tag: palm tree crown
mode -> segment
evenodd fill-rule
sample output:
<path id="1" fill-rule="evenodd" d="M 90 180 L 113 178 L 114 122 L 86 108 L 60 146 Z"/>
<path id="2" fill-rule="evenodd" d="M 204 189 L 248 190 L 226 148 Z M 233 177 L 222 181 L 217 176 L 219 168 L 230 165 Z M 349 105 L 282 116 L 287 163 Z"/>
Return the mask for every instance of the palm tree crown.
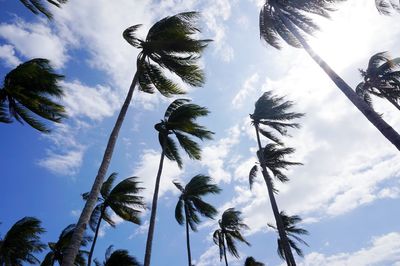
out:
<path id="1" fill-rule="evenodd" d="M 41 13 L 41 14 L 45 15 L 48 19 L 52 19 L 53 18 L 52 14 L 48 9 L 42 2 L 42 0 L 20 0 L 21 3 L 26 7 L 33 13 L 36 14 L 36 15 Z M 62 3 L 63 4 L 65 3 L 69 0 L 45 0 L 49 3 L 55 6 L 60 7 Z"/>
<path id="2" fill-rule="evenodd" d="M 244 266 L 265 266 L 265 264 L 257 261 L 252 257 L 247 257 L 245 261 L 245 262 Z"/>
<path id="3" fill-rule="evenodd" d="M 184 94 L 185 92 L 174 82 L 166 77 L 163 73 L 162 69 L 166 69 L 177 75 L 186 83 L 192 86 L 202 86 L 204 82 L 204 73 L 199 67 L 197 63 L 201 53 L 207 45 L 210 40 L 197 40 L 192 36 L 200 31 L 195 22 L 199 15 L 197 12 L 185 12 L 160 20 L 151 27 L 145 39 L 141 40 L 135 36 L 135 31 L 142 25 L 135 25 L 128 28 L 124 31 L 123 36 L 128 43 L 142 51 L 138 54 L 137 67 L 139 86 L 139 90 L 149 93 L 153 93 L 156 89 L 163 95 L 168 97 L 174 94 Z"/>
<path id="4" fill-rule="evenodd" d="M 63 92 L 58 83 L 64 76 L 55 73 L 47 59 L 36 58 L 21 64 L 5 76 L 3 86 L 0 90 L 0 122 L 10 123 L 14 117 L 20 124 L 24 121 L 34 128 L 45 133 L 49 133 L 50 131 L 42 119 L 48 120 L 53 122 L 60 123 L 62 119 L 67 117 L 63 106 L 55 102 L 53 98 L 59 98 L 63 96 Z"/>
<path id="5" fill-rule="evenodd" d="M 386 52 L 381 52 L 373 55 L 370 59 L 366 70 L 360 70 L 361 75 L 363 78 L 363 82 L 359 83 L 356 89 L 356 93 L 370 105 L 372 106 L 372 100 L 370 96 L 371 94 L 378 97 L 385 98 L 400 110 L 398 102 L 400 98 L 400 58 L 390 59 Z"/>
<path id="6" fill-rule="evenodd" d="M 105 257 L 105 261 L 102 263 L 98 262 L 100 261 L 95 260 L 95 265 L 98 266 L 141 266 L 141 264 L 132 256 L 130 256 L 127 250 L 120 249 L 113 251 L 113 246 L 109 246 L 106 251 Z"/>
<path id="7" fill-rule="evenodd" d="M 393 12 L 394 11 L 400 12 L 400 2 L 397 0 L 375 0 L 375 3 L 376 7 L 380 14 L 387 15 L 391 15 Z"/>
<path id="8" fill-rule="evenodd" d="M 33 217 L 24 217 L 24 218 L 16 222 L 8 231 L 3 239 L 0 239 L 0 266 L 22 266 L 25 262 L 31 264 L 38 264 L 39 261 L 33 254 L 44 250 L 46 246 L 40 241 L 40 235 L 46 231 L 41 226 L 41 221 Z"/>
<path id="9" fill-rule="evenodd" d="M 311 35 L 315 31 L 320 29 L 307 14 L 308 13 L 324 17 L 329 18 L 329 12 L 333 11 L 332 3 L 343 1 L 346 0 L 309 0 L 305 1 L 291 0 L 284 1 L 278 0 L 266 0 L 266 1 L 260 12 L 259 24 L 260 28 L 260 37 L 266 41 L 270 45 L 278 49 L 281 49 L 280 38 L 293 47 L 300 48 L 302 46 L 297 37 L 293 33 L 286 23 L 290 23 L 294 27 L 300 30 L 300 33 L 303 37 L 307 34 Z"/>
<path id="10" fill-rule="evenodd" d="M 72 235 L 75 228 L 75 224 L 71 224 L 64 229 L 61 233 L 57 242 L 49 242 L 48 245 L 50 250 L 45 257 L 40 266 L 53 266 L 57 261 L 61 265 L 62 260 L 64 256 L 65 251 L 69 244 L 71 240 Z M 79 250 L 78 254 L 75 259 L 74 265 L 79 266 L 86 266 L 86 256 L 88 252 L 83 250 Z M 85 234 L 81 242 L 81 247 L 85 247 L 92 241 L 92 237 L 86 234 Z"/>
<path id="11" fill-rule="evenodd" d="M 295 215 L 291 216 L 289 216 L 283 211 L 281 211 L 280 214 L 281 217 L 284 225 L 284 229 L 288 238 L 289 244 L 292 249 L 294 249 L 299 256 L 303 257 L 304 255 L 301 249 L 297 246 L 296 242 L 298 242 L 307 246 L 309 245 L 303 240 L 298 236 L 301 235 L 309 235 L 308 231 L 302 228 L 297 227 L 297 224 L 301 222 L 302 220 L 299 216 Z M 282 259 L 285 259 L 284 252 L 280 238 L 278 238 L 277 242 L 278 246 L 277 251 L 279 255 Z M 268 223 L 268 226 L 276 230 L 278 229 L 274 226 Z"/>
<path id="12" fill-rule="evenodd" d="M 248 229 L 248 226 L 242 222 L 241 213 L 240 211 L 236 211 L 233 207 L 225 210 L 221 218 L 218 223 L 220 228 L 215 231 L 213 235 L 213 240 L 215 244 L 219 246 L 220 256 L 220 260 L 224 255 L 227 264 L 226 255 L 226 247 L 230 253 L 237 258 L 240 258 L 239 253 L 237 249 L 235 241 L 243 242 L 248 245 L 251 245 L 245 239 L 242 235 L 241 230 Z"/>
<path id="13" fill-rule="evenodd" d="M 206 127 L 199 125 L 195 120 L 199 117 L 208 115 L 209 111 L 204 107 L 189 103 L 191 101 L 187 99 L 177 99 L 170 104 L 165 113 L 163 120 L 155 125 L 155 129 L 159 132 L 159 141 L 167 158 L 173 161 L 176 161 L 179 167 L 182 167 L 182 160 L 175 142 L 169 135 L 175 135 L 181 147 L 185 150 L 189 157 L 189 158 L 199 160 L 201 159 L 201 150 L 198 144 L 190 138 L 191 136 L 196 137 L 202 140 L 207 139 L 211 139 L 214 133 L 206 129 Z"/>

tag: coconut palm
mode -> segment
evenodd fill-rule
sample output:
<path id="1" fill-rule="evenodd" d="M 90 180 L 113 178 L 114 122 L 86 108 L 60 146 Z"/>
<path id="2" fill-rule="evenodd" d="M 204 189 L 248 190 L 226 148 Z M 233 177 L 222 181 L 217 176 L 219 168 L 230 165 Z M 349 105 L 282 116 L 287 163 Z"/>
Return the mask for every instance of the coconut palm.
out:
<path id="1" fill-rule="evenodd" d="M 307 246 L 309 245 L 303 240 L 298 236 L 301 235 L 308 235 L 308 231 L 302 228 L 297 227 L 297 223 L 301 223 L 302 219 L 298 216 L 297 215 L 289 216 L 283 211 L 281 211 L 280 214 L 281 217 L 284 225 L 284 229 L 286 234 L 288 237 L 289 243 L 291 248 L 294 249 L 299 256 L 304 257 L 304 255 L 302 251 L 298 246 L 296 242 L 303 244 Z M 277 241 L 277 251 L 280 257 L 284 260 L 285 260 L 285 255 L 280 238 L 278 238 Z M 272 228 L 276 231 L 277 231 L 276 227 L 270 224 L 267 225 Z"/>
<path id="2" fill-rule="evenodd" d="M 73 232 L 76 229 L 75 224 L 71 224 L 64 229 L 61 233 L 57 242 L 49 242 L 48 244 L 50 251 L 46 255 L 44 259 L 41 264 L 41 266 L 54 266 L 57 261 L 61 265 L 66 249 L 70 243 Z M 73 265 L 78 266 L 87 266 L 86 259 L 88 252 L 84 250 L 79 250 L 77 255 L 74 261 Z M 86 247 L 92 239 L 92 237 L 86 234 L 85 234 L 81 242 L 80 247 Z"/>
<path id="3" fill-rule="evenodd" d="M 393 12 L 394 11 L 400 12 L 400 2 L 396 0 L 375 0 L 375 3 L 376 7 L 380 14 L 387 15 L 391 15 Z"/>
<path id="4" fill-rule="evenodd" d="M 158 199 L 158 194 L 162 171 L 163 169 L 164 157 L 176 162 L 181 169 L 182 166 L 182 159 L 175 141 L 171 136 L 171 135 L 175 136 L 178 141 L 180 146 L 184 149 L 190 159 L 201 160 L 201 147 L 190 137 L 195 137 L 201 140 L 212 138 L 213 132 L 209 131 L 205 127 L 198 124 L 195 120 L 199 117 L 208 115 L 209 111 L 205 108 L 192 103 L 187 99 L 177 99 L 169 105 L 165 113 L 164 118 L 161 122 L 156 124 L 155 128 L 158 132 L 159 142 L 162 148 L 158 171 L 156 178 L 152 204 L 148 235 L 146 245 L 144 264 L 146 266 L 150 266 L 152 243 L 154 232 L 155 223 Z"/>
<path id="5" fill-rule="evenodd" d="M 34 264 L 38 264 L 40 261 L 36 258 L 34 254 L 45 250 L 45 245 L 40 240 L 40 235 L 46 231 L 41 226 L 41 221 L 33 217 L 24 217 L 13 225 L 8 231 L 2 239 L 0 237 L 0 266 L 21 266 L 25 263 Z"/>
<path id="6" fill-rule="evenodd" d="M 212 179 L 208 176 L 202 175 L 195 175 L 184 188 L 179 182 L 173 182 L 175 185 L 181 192 L 175 211 L 175 217 L 178 223 L 182 226 L 185 222 L 186 228 L 186 236 L 188 256 L 188 265 L 192 266 L 191 261 L 190 241 L 189 234 L 189 226 L 192 231 L 197 231 L 197 226 L 201 221 L 197 213 L 213 220 L 218 211 L 210 204 L 202 200 L 202 196 L 206 196 L 208 194 L 217 194 L 222 190 L 217 185 L 211 183 Z"/>
<path id="7" fill-rule="evenodd" d="M 248 229 L 248 226 L 242 222 L 241 213 L 240 211 L 236 211 L 233 207 L 225 210 L 221 218 L 218 222 L 220 227 L 213 234 L 213 240 L 215 244 L 219 246 L 220 260 L 224 257 L 226 265 L 228 266 L 228 263 L 226 253 L 226 248 L 234 256 L 237 258 L 240 258 L 239 253 L 237 249 L 235 241 L 242 242 L 250 246 L 250 243 L 246 241 L 242 235 L 241 230 Z"/>
<path id="8" fill-rule="evenodd" d="M 113 246 L 109 246 L 106 251 L 105 257 L 105 261 L 102 263 L 98 262 L 100 261 L 95 260 L 95 265 L 98 266 L 141 266 L 141 264 L 132 256 L 130 256 L 127 250 L 120 249 L 113 251 Z"/>
<path id="9" fill-rule="evenodd" d="M 305 35 L 310 34 L 319 29 L 309 14 L 325 17 L 329 17 L 329 12 L 334 10 L 332 6 L 334 3 L 343 1 L 345 0 L 318 0 L 294 1 L 266 0 L 266 1 L 260 12 L 260 36 L 270 45 L 278 49 L 281 49 L 280 38 L 290 45 L 298 48 L 303 47 L 312 58 L 326 73 L 336 85 L 346 96 L 363 114 L 396 148 L 400 150 L 400 135 L 389 125 L 366 103 L 365 103 L 345 81 L 331 69 L 329 65 L 313 51 L 306 41 Z"/>
<path id="10" fill-rule="evenodd" d="M 289 180 L 282 170 L 290 166 L 300 164 L 288 161 L 283 158 L 295 151 L 291 148 L 278 147 L 283 144 L 277 135 L 286 136 L 289 128 L 298 128 L 299 124 L 291 122 L 293 120 L 302 117 L 303 114 L 291 111 L 293 104 L 291 101 L 287 101 L 282 97 L 274 96 L 271 91 L 267 91 L 255 102 L 255 110 L 250 116 L 256 132 L 258 147 L 259 149 L 257 153 L 264 180 L 266 184 L 271 205 L 278 228 L 279 234 L 282 240 L 282 244 L 286 255 L 288 265 L 295 265 L 295 261 L 290 248 L 279 213 L 279 209 L 274 194 L 275 190 L 274 185 L 269 173 L 269 170 L 275 178 L 284 183 Z M 258 169 L 256 164 L 251 170 L 249 175 L 250 187 L 251 188 Z M 261 144 L 260 133 L 264 136 L 275 143 L 267 144 L 263 149 Z"/>
<path id="11" fill-rule="evenodd" d="M 265 264 L 257 261 L 252 257 L 247 257 L 245 262 L 244 266 L 265 266 Z"/>
<path id="12" fill-rule="evenodd" d="M 145 208 L 145 203 L 143 198 L 137 194 L 144 188 L 139 187 L 138 177 L 130 177 L 123 180 L 113 188 L 113 184 L 117 176 L 117 173 L 112 173 L 104 183 L 101 188 L 100 195 L 101 195 L 98 200 L 98 204 L 93 211 L 89 223 L 90 227 L 93 231 L 95 233 L 88 257 L 88 266 L 91 266 L 92 257 L 99 231 L 101 222 L 103 220 L 113 227 L 115 227 L 115 223 L 111 218 L 108 208 L 109 208 L 125 221 L 129 221 L 135 224 L 141 225 L 140 215 L 141 210 Z M 82 195 L 85 200 L 87 199 L 89 193 L 87 192 Z"/>
<path id="13" fill-rule="evenodd" d="M 370 59 L 367 70 L 360 70 L 361 75 L 363 78 L 363 82 L 359 83 L 356 89 L 356 93 L 370 105 L 372 106 L 372 102 L 371 95 L 386 99 L 398 109 L 400 110 L 399 99 L 400 101 L 400 58 L 390 59 L 386 52 L 375 53 Z"/>
<path id="14" fill-rule="evenodd" d="M 0 90 L 0 122 L 7 123 L 11 123 L 14 119 L 21 123 L 25 122 L 37 130 L 48 134 L 50 130 L 44 121 L 46 120 L 59 123 L 66 115 L 64 108 L 61 104 L 55 102 L 55 98 L 59 98 L 63 96 L 63 92 L 58 83 L 64 76 L 56 74 L 47 59 L 36 58 L 21 64 L 7 74 L 4 79 L 3 86 Z"/>
<path id="15" fill-rule="evenodd" d="M 52 19 L 53 18 L 52 14 L 45 5 L 46 4 L 43 4 L 42 0 L 20 0 L 20 2 L 32 12 L 37 15 L 41 13 L 41 14 L 45 15 L 48 19 Z M 63 4 L 67 2 L 67 0 L 45 0 L 49 3 L 57 7 L 60 7 L 62 3 Z"/>
<path id="16" fill-rule="evenodd" d="M 124 31 L 123 36 L 133 47 L 141 49 L 136 62 L 137 69 L 125 100 L 122 106 L 116 122 L 110 136 L 96 177 L 85 205 L 79 219 L 75 233 L 71 241 L 71 245 L 68 249 L 62 266 L 72 266 L 73 259 L 76 255 L 85 229 L 91 214 L 96 204 L 104 178 L 110 163 L 119 132 L 127 112 L 134 90 L 137 85 L 139 90 L 148 93 L 154 93 L 157 89 L 163 96 L 169 96 L 186 93 L 179 86 L 170 79 L 165 76 L 164 70 L 174 73 L 187 84 L 193 86 L 201 86 L 204 82 L 204 74 L 197 64 L 202 52 L 210 40 L 199 40 L 194 38 L 200 30 L 196 27 L 196 19 L 199 13 L 193 12 L 186 12 L 162 19 L 153 25 L 148 32 L 146 39 L 142 40 L 135 36 L 135 32 L 141 25 L 137 25 L 130 27 Z"/>

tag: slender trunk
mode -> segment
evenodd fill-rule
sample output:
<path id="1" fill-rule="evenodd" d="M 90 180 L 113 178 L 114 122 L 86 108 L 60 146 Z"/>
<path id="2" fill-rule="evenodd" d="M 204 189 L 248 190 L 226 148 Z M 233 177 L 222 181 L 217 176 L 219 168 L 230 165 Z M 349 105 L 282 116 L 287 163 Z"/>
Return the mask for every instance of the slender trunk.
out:
<path id="1" fill-rule="evenodd" d="M 92 212 L 97 202 L 98 196 L 110 163 L 119 132 L 127 112 L 136 85 L 138 80 L 138 72 L 136 72 L 131 84 L 127 95 L 119 114 L 116 122 L 110 136 L 96 177 L 87 200 L 81 214 L 72 236 L 70 243 L 66 249 L 61 266 L 73 266 L 74 264 L 75 258 L 78 253 L 82 239 Z"/>
<path id="2" fill-rule="evenodd" d="M 285 232 L 283 223 L 280 214 L 274 195 L 272 183 L 265 164 L 265 159 L 262 150 L 261 142 L 259 132 L 258 125 L 259 124 L 255 123 L 255 127 L 257 139 L 259 150 L 259 161 L 262 169 L 262 173 L 267 187 L 270 203 L 272 208 L 276 223 L 278 231 L 279 237 L 281 240 L 285 256 L 286 262 L 288 266 L 295 266 L 296 264 Z"/>
<path id="3" fill-rule="evenodd" d="M 228 264 L 226 252 L 225 240 L 223 238 L 223 243 L 224 257 L 226 265 L 227 266 L 228 266 Z"/>
<path id="4" fill-rule="evenodd" d="M 101 211 L 96 228 L 93 240 L 90 251 L 88 257 L 88 262 L 87 266 L 90 266 L 92 262 L 92 259 L 94 250 L 98 235 L 100 227 L 101 222 L 104 214 L 105 208 L 103 207 L 102 206 Z"/>
<path id="5" fill-rule="evenodd" d="M 362 99 L 358 97 L 354 90 L 321 58 L 316 54 L 301 35 L 295 26 L 283 15 L 279 9 L 276 9 L 277 12 L 282 21 L 289 30 L 299 41 L 303 47 L 306 51 L 312 58 L 324 71 L 336 85 L 346 96 L 381 133 L 400 151 L 400 135 L 388 124 Z"/>
<path id="6" fill-rule="evenodd" d="M 144 261 L 144 266 L 150 266 L 151 258 L 152 244 L 154 233 L 156 214 L 157 210 L 158 196 L 160 181 L 163 168 L 163 164 L 165 155 L 166 137 L 165 137 L 163 143 L 162 151 L 160 159 L 158 171 L 156 179 L 153 197 L 149 227 L 147 239 L 146 244 L 145 256 Z"/>
<path id="7" fill-rule="evenodd" d="M 192 266 L 191 261 L 191 253 L 190 244 L 189 227 L 188 214 L 187 205 L 186 207 L 186 202 L 184 202 L 185 219 L 186 225 L 186 240 L 187 244 L 188 260 L 188 265 L 191 266 Z"/>

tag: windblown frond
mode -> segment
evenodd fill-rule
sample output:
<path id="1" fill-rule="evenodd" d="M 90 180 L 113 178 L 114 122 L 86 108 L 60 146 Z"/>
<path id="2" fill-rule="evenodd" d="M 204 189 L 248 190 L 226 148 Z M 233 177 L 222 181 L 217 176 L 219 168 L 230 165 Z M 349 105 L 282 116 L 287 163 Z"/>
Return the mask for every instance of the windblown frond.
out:
<path id="1" fill-rule="evenodd" d="M 41 14 L 45 15 L 48 19 L 52 19 L 53 17 L 52 13 L 51 13 L 45 5 L 45 4 L 42 3 L 42 0 L 20 0 L 21 3 L 26 7 L 33 13 L 36 14 L 36 15 L 41 13 Z M 61 7 L 61 4 L 63 4 L 67 2 L 67 0 L 47 0 L 47 2 L 57 7 Z"/>

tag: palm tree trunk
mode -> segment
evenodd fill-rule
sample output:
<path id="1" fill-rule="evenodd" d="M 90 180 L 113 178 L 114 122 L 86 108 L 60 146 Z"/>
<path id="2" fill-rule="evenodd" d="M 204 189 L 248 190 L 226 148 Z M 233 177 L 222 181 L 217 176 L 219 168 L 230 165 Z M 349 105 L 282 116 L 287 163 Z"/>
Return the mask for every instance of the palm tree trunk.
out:
<path id="1" fill-rule="evenodd" d="M 301 35 L 295 26 L 283 15 L 279 9 L 275 9 L 279 15 L 279 16 L 282 21 L 289 30 L 298 40 L 306 51 L 311 57 L 324 71 L 336 85 L 346 96 L 381 133 L 400 151 L 400 135 L 388 124 L 366 103 L 359 97 L 357 95 L 353 89 L 321 58 L 314 52 L 307 42 Z"/>
<path id="2" fill-rule="evenodd" d="M 185 202 L 184 203 L 185 216 L 186 228 L 186 240 L 187 244 L 188 260 L 188 265 L 191 266 L 192 266 L 191 261 L 191 256 L 190 241 L 189 230 L 188 213 L 187 206 Z"/>
<path id="3" fill-rule="evenodd" d="M 167 138 L 165 137 L 163 143 L 162 151 L 160 159 L 159 166 L 154 189 L 153 197 L 149 227 L 147 239 L 146 244 L 145 256 L 144 261 L 144 266 L 150 266 L 151 257 L 152 245 L 152 244 L 154 233 L 156 214 L 157 210 L 158 198 L 159 187 L 163 168 L 163 164 L 165 155 L 164 151 L 166 146 L 166 142 Z"/>
<path id="4" fill-rule="evenodd" d="M 281 239 L 285 256 L 286 262 L 288 266 L 295 266 L 296 264 L 293 255 L 292 251 L 289 244 L 288 239 L 285 232 L 283 223 L 280 214 L 274 195 L 271 179 L 268 173 L 263 156 L 261 142 L 259 132 L 258 125 L 259 124 L 255 123 L 255 127 L 260 156 L 259 161 L 262 168 L 262 172 L 267 188 L 270 202 L 273 212 L 277 227 L 279 236 L 280 240 Z"/>
<path id="5" fill-rule="evenodd" d="M 223 238 L 223 243 L 224 241 L 223 246 L 224 254 L 224 258 L 226 265 L 227 266 L 228 266 L 227 256 L 226 253 L 227 253 L 226 250 L 225 240 Z"/>
<path id="6" fill-rule="evenodd" d="M 72 235 L 70 243 L 66 249 L 61 266 L 73 266 L 81 244 L 82 239 L 92 212 L 97 202 L 98 196 L 110 163 L 119 132 L 125 117 L 133 95 L 134 89 L 138 80 L 138 72 L 136 72 L 131 84 L 127 95 L 119 114 L 115 124 L 108 141 L 99 170 L 92 187 L 77 224 Z"/>
<path id="7" fill-rule="evenodd" d="M 90 266 L 92 262 L 92 259 L 94 250 L 98 235 L 100 227 L 101 222 L 104 214 L 105 208 L 103 207 L 102 206 L 101 211 L 96 228 L 93 240 L 90 251 L 88 257 L 88 262 L 87 266 Z"/>

